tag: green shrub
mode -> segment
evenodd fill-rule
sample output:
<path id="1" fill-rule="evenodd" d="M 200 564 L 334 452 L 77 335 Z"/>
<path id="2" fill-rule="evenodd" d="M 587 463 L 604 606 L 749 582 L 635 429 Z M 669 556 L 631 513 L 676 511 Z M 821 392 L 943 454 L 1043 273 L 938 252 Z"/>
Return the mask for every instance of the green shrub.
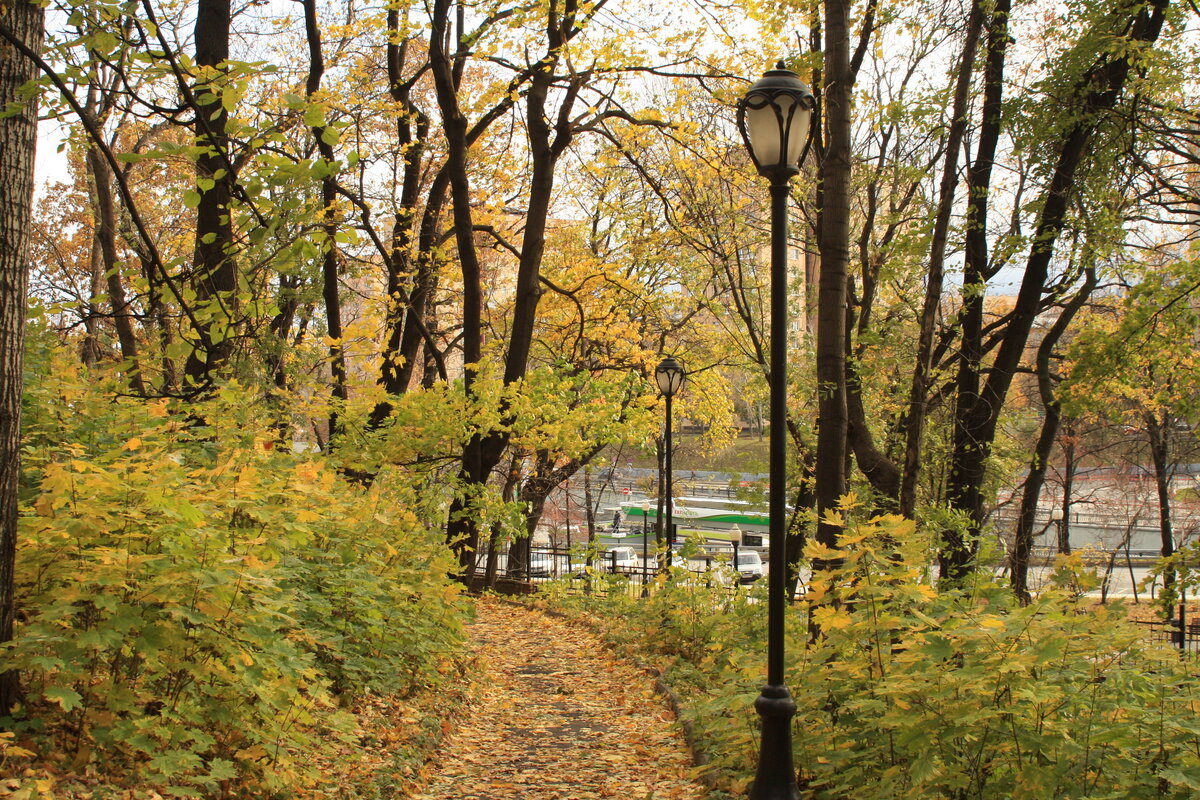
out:
<path id="1" fill-rule="evenodd" d="M 381 481 L 367 489 L 341 478 L 316 456 L 295 454 L 277 444 L 273 428 L 234 386 L 203 406 L 176 407 L 165 401 L 109 401 L 63 362 L 30 387 L 25 468 L 32 491 L 21 525 L 17 583 L 20 617 L 16 638 L 0 655 L 3 665 L 21 671 L 28 702 L 11 724 L 25 749 L 34 749 L 56 771 L 98 770 L 110 782 L 156 786 L 169 795 L 210 795 L 240 787 L 266 790 L 301 787 L 313 777 L 306 753 L 328 744 L 322 737 L 352 734 L 352 719 L 340 709 L 364 692 L 401 695 L 438 678 L 438 665 L 461 644 L 461 609 L 456 588 L 445 579 L 452 565 L 438 538 L 409 509 L 412 505 L 400 481 Z"/>
<path id="2" fill-rule="evenodd" d="M 1062 564 L 1056 587 L 1022 608 L 1004 588 L 982 577 L 967 591 L 939 594 L 929 585 L 928 548 L 909 522 L 885 517 L 849 528 L 839 550 L 808 554 L 842 558 L 842 568 L 815 581 L 807 602 L 793 606 L 788 617 L 788 682 L 798 707 L 794 728 L 794 751 L 804 797 L 893 800 L 897 798 L 1190 798 L 1200 792 L 1200 699 L 1195 663 L 1145 640 L 1117 606 L 1103 607 L 1069 589 L 1080 582 L 1073 563 Z M 740 794 L 750 784 L 757 756 L 758 730 L 753 703 L 765 678 L 765 604 L 692 585 L 666 589 L 649 602 L 579 598 L 565 601 L 590 610 L 640 654 L 654 654 L 668 670 L 668 682 L 684 693 L 694 725 L 723 788 Z M 808 611 L 823 633 L 813 644 L 808 642 Z M 709 593 L 711 600 L 689 599 L 688 593 Z"/>

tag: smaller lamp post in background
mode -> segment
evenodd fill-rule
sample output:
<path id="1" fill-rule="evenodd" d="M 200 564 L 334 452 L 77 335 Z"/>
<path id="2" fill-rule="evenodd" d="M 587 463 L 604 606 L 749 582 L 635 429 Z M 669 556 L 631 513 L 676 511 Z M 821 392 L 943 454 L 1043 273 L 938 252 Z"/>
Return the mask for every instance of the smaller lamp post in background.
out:
<path id="1" fill-rule="evenodd" d="M 672 479 L 672 399 L 683 388 L 686 378 L 683 365 L 672 356 L 666 356 L 656 367 L 655 376 L 657 385 L 665 400 L 665 515 L 666 527 L 664 533 L 667 548 L 666 557 L 666 565 L 670 568 L 674 538 Z"/>
<path id="2" fill-rule="evenodd" d="M 648 597 L 648 577 L 649 573 L 648 566 L 648 517 L 650 505 L 648 499 L 644 499 L 642 503 L 643 522 L 643 526 L 642 534 L 643 538 L 642 559 L 642 580 L 643 584 L 642 597 Z"/>
<path id="3" fill-rule="evenodd" d="M 742 532 L 739 526 L 735 524 L 730 531 L 730 539 L 732 546 L 733 565 L 735 576 L 735 589 L 741 582 L 741 574 L 739 566 L 739 550 L 742 543 Z"/>
<path id="4" fill-rule="evenodd" d="M 749 795 L 752 800 L 794 800 L 800 795 L 792 762 L 791 724 L 796 708 L 784 680 L 784 661 L 786 594 L 786 501 L 784 484 L 786 477 L 787 295 L 788 282 L 787 237 L 789 182 L 797 174 L 810 145 L 815 99 L 807 85 L 781 63 L 751 86 L 737 105 L 737 124 L 758 173 L 769 180 L 771 201 L 770 314 L 769 560 L 767 682 L 755 704 L 762 721 L 761 744 L 756 776 Z"/>

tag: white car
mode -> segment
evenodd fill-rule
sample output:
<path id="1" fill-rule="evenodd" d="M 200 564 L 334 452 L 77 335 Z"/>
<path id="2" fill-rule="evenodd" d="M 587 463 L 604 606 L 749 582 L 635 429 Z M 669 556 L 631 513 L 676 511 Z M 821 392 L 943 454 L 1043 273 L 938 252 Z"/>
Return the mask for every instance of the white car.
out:
<path id="1" fill-rule="evenodd" d="M 549 577 L 553 575 L 554 571 L 554 558 L 552 554 L 544 552 L 533 552 L 530 557 L 529 572 L 530 577 Z"/>
<path id="2" fill-rule="evenodd" d="M 602 569 L 612 572 L 629 572 L 639 567 L 637 555 L 632 547 L 622 546 L 609 547 L 603 556 Z"/>

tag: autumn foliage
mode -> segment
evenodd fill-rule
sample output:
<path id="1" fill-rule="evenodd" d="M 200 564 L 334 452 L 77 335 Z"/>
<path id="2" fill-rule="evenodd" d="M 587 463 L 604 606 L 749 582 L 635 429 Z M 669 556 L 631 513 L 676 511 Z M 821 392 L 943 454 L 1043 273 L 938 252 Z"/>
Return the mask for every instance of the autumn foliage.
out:
<path id="1" fill-rule="evenodd" d="M 809 551 L 810 556 L 838 557 L 843 567 L 818 579 L 789 618 L 787 681 L 798 707 L 793 745 L 804 798 L 903 798 L 1190 798 L 1200 790 L 1197 720 L 1200 686 L 1193 665 L 1169 648 L 1153 644 L 1127 620 L 1121 605 L 1099 606 L 1081 593 L 1094 584 L 1077 559 L 1061 562 L 1051 586 L 1024 608 L 995 579 L 982 575 L 960 591 L 939 593 L 932 588 L 922 538 L 906 520 L 885 517 L 848 525 L 835 552 Z M 757 761 L 758 729 L 754 703 L 765 677 L 765 619 L 761 589 L 736 593 L 681 576 L 663 585 L 650 602 L 633 600 L 625 593 L 554 596 L 553 604 L 584 616 L 633 657 L 650 658 L 685 699 L 687 714 L 718 786 L 738 796 L 748 788 Z M 821 637 L 810 642 L 806 610 L 821 623 Z"/>
<path id="2" fill-rule="evenodd" d="M 296 790 L 319 778 L 310 754 L 351 733 L 355 720 L 346 710 L 368 695 L 404 696 L 441 680 L 445 662 L 460 644 L 462 611 L 457 585 L 448 583 L 449 555 L 414 511 L 410 487 L 397 479 L 363 487 L 340 476 L 320 460 L 280 444 L 270 416 L 234 385 L 183 415 L 169 401 L 112 400 L 102 375 L 87 375 L 70 352 L 44 345 L 34 354 L 34 380 L 27 393 L 25 473 L 30 513 L 24 516 L 17 588 L 23 624 L 3 660 L 23 673 L 27 703 L 17 711 L 6 770 L 36 757 L 47 779 L 65 773 L 100 774 L 109 785 L 150 785 L 176 795 L 212 795 L 234 786 Z"/>

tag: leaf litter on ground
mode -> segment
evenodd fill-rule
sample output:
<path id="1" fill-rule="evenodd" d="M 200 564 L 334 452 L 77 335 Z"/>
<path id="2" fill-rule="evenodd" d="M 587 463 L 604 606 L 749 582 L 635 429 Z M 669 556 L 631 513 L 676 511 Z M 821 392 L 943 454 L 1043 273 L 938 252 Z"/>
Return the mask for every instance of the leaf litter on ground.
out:
<path id="1" fill-rule="evenodd" d="M 491 598 L 482 598 L 470 634 L 482 674 L 458 728 L 450 733 L 436 757 L 427 784 L 416 792 L 416 800 L 588 800 L 606 798 L 633 800 L 700 800 L 708 795 L 695 778 L 691 758 L 671 711 L 653 690 L 649 676 L 616 655 L 596 635 L 565 620 Z"/>

